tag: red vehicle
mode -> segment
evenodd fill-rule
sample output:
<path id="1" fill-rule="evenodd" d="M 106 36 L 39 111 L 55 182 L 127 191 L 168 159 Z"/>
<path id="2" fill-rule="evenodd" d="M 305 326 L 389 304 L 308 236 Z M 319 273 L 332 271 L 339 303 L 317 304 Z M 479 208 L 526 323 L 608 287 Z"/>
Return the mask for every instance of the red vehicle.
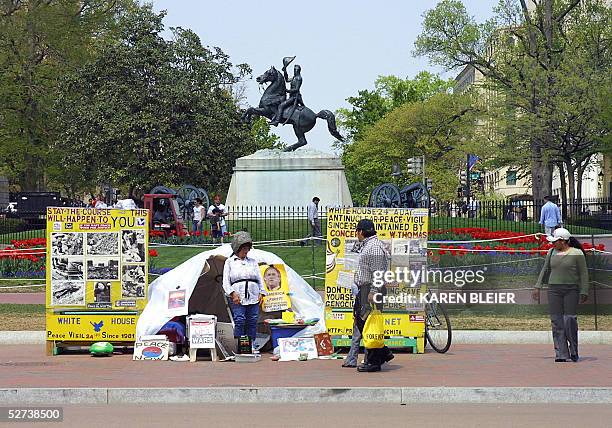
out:
<path id="1" fill-rule="evenodd" d="M 189 236 L 181 214 L 177 200 L 177 195 L 169 194 L 144 194 L 144 208 L 149 210 L 149 226 L 151 231 L 163 231 L 166 238 L 172 235 L 180 237 Z"/>

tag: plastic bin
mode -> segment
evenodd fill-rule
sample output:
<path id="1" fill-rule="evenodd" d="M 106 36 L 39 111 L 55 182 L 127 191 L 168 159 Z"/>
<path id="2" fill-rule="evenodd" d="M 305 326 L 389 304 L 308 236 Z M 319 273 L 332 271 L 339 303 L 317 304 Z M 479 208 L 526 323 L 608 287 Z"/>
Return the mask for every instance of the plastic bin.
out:
<path id="1" fill-rule="evenodd" d="M 271 331 L 272 347 L 275 348 L 278 346 L 278 338 L 288 338 L 293 336 L 300 331 L 308 326 L 303 325 L 287 326 L 274 326 L 270 326 Z"/>

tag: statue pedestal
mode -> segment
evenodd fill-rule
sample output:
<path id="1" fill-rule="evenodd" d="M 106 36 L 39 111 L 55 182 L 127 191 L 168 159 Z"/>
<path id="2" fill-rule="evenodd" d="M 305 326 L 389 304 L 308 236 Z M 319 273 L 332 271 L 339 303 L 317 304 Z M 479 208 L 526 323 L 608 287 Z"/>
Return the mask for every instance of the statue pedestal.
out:
<path id="1" fill-rule="evenodd" d="M 237 159 L 225 204 L 229 207 L 251 206 L 270 207 L 305 207 L 315 195 L 321 199 L 319 206 L 352 206 L 352 201 L 343 166 L 339 158 L 334 155 L 308 149 L 302 149 L 292 152 L 264 149 L 247 156 Z"/>

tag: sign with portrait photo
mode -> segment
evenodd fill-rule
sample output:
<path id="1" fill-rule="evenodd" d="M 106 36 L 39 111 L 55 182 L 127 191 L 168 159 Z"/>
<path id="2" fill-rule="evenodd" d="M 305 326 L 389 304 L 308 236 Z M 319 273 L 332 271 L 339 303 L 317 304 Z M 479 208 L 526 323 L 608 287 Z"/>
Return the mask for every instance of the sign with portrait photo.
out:
<path id="1" fill-rule="evenodd" d="M 264 286 L 267 293 L 263 300 L 263 312 L 285 311 L 291 307 L 291 301 L 288 294 L 289 290 L 288 279 L 284 264 L 274 264 L 272 265 L 261 265 L 260 269 L 264 282 Z"/>

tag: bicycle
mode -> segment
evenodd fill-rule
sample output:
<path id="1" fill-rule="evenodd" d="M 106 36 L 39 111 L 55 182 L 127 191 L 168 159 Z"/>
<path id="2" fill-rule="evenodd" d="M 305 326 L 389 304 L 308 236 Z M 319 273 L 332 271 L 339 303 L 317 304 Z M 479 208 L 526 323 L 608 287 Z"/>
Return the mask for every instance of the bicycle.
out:
<path id="1" fill-rule="evenodd" d="M 451 323 L 445 308 L 437 302 L 430 302 L 431 291 L 427 290 L 427 303 L 425 305 L 425 327 L 426 339 L 434 350 L 439 353 L 446 353 L 450 348 L 452 341 L 452 330 Z"/>

